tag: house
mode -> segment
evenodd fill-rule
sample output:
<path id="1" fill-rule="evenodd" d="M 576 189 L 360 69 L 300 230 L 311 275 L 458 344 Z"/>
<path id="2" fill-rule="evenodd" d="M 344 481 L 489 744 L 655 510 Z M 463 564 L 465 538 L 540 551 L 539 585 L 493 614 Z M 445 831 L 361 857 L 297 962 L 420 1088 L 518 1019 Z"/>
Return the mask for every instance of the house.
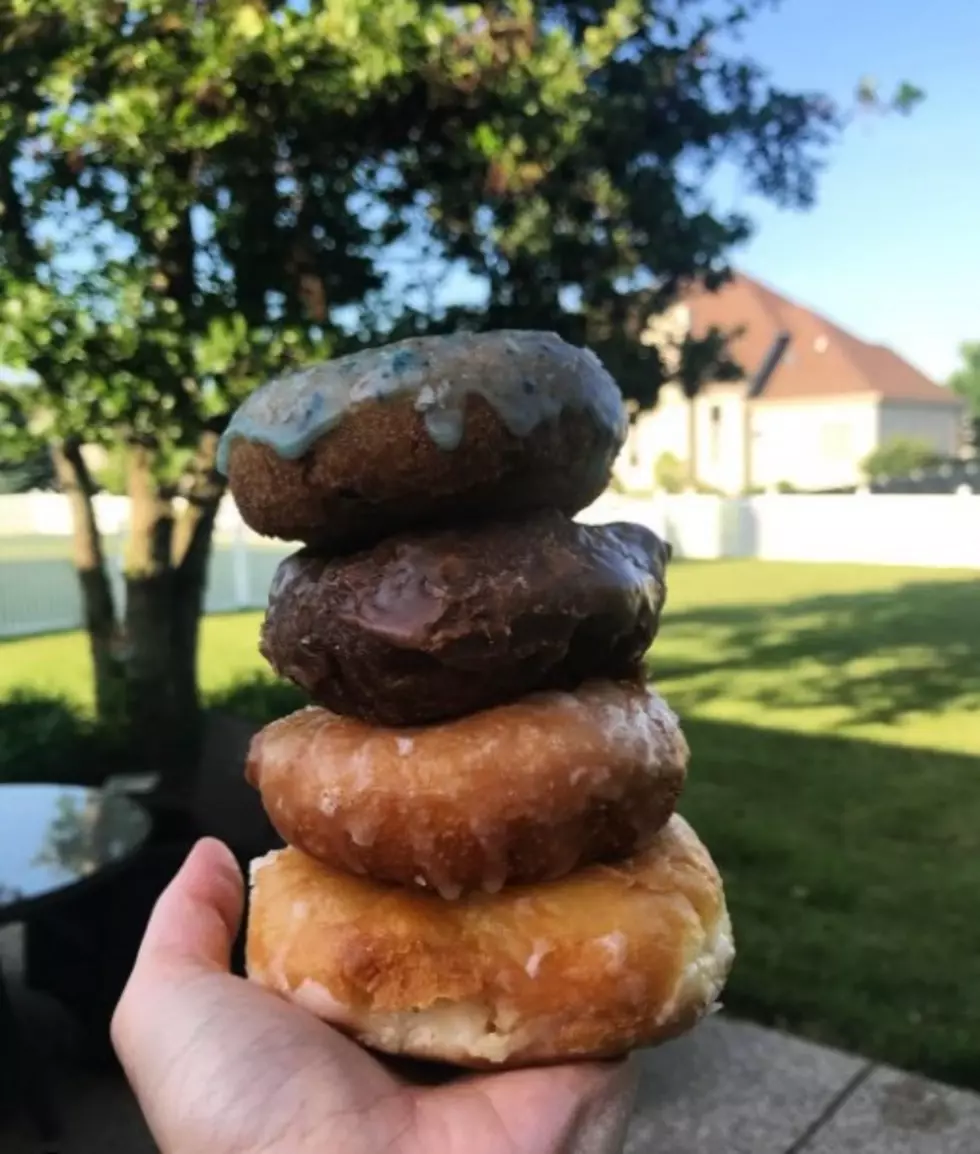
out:
<path id="1" fill-rule="evenodd" d="M 961 400 L 886 347 L 868 343 L 748 276 L 739 274 L 715 294 L 699 289 L 651 324 L 643 340 L 658 347 L 668 363 L 678 340 L 687 332 L 699 337 L 714 327 L 737 334 L 729 343 L 730 353 L 747 378 L 732 383 L 708 383 L 692 402 L 673 383 L 662 388 L 656 409 L 638 416 L 616 468 L 617 480 L 627 489 L 651 490 L 658 459 L 667 452 L 686 464 L 693 460 L 698 484 L 732 494 L 786 484 L 799 489 L 828 489 L 861 483 L 861 463 L 873 449 L 896 437 L 913 437 L 928 443 L 941 456 L 956 456 L 964 447 L 964 406 Z M 749 398 L 747 389 L 780 343 L 784 350 L 760 394 Z"/>

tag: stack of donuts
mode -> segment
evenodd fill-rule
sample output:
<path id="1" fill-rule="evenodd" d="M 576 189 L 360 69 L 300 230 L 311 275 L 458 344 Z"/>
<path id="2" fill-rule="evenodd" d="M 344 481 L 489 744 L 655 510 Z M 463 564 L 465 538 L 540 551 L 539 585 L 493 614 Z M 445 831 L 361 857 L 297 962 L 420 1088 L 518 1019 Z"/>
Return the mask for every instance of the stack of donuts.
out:
<path id="1" fill-rule="evenodd" d="M 687 1030 L 715 1005 L 734 956 L 722 882 L 708 852 L 675 808 L 685 782 L 689 750 L 675 715 L 643 677 L 643 659 L 659 629 L 670 547 L 637 524 L 585 525 L 572 519 L 605 489 L 628 427 L 620 390 L 595 356 L 545 332 L 503 331 L 405 340 L 270 381 L 244 400 L 222 438 L 218 459 L 242 516 L 257 533 L 301 544 L 276 572 L 261 633 L 260 651 L 278 674 L 301 687 L 311 704 L 266 726 L 252 741 L 245 772 L 285 845 L 253 863 L 246 956 L 248 976 L 377 1050 L 471 1067 L 501 1067 L 616 1056 Z"/>

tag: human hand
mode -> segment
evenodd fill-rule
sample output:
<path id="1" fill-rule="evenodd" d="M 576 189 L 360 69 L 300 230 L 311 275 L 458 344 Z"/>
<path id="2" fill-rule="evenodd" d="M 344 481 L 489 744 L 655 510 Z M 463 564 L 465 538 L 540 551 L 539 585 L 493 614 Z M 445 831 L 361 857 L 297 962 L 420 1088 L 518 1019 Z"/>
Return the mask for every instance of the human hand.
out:
<path id="1" fill-rule="evenodd" d="M 411 1082 L 334 1029 L 230 971 L 231 952 L 244 910 L 244 882 L 233 856 L 221 843 L 207 838 L 196 846 L 153 910 L 135 967 L 111 1023 L 114 1045 L 162 1154 L 612 1154 L 621 1150 L 634 1093 L 633 1063 L 583 1064 L 460 1077 L 435 1087 Z"/>

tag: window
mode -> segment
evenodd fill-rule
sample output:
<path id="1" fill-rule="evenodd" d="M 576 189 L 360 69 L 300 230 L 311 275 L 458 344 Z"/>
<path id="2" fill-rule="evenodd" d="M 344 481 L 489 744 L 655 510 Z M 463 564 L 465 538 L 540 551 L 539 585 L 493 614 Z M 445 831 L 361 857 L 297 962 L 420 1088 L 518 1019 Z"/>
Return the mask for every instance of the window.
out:
<path id="1" fill-rule="evenodd" d="M 839 461 L 848 459 L 853 456 L 851 433 L 851 426 L 845 422 L 830 422 L 824 424 L 821 429 L 821 454 L 826 459 Z"/>
<path id="2" fill-rule="evenodd" d="M 721 419 L 722 415 L 720 405 L 714 403 L 709 410 L 710 433 L 709 448 L 710 458 L 713 463 L 718 463 L 721 455 Z"/>

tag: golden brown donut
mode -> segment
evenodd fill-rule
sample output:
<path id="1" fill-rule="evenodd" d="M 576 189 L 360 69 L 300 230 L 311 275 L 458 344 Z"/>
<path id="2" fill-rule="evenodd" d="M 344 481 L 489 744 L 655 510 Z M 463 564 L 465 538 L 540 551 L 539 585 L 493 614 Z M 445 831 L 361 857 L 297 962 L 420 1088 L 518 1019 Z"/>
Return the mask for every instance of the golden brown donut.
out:
<path id="1" fill-rule="evenodd" d="M 557 878 L 586 863 L 623 857 L 645 846 L 673 812 L 685 779 L 689 749 L 676 718 L 662 698 L 642 685 L 595 681 L 572 693 L 546 692 L 427 728 L 381 728 L 313 706 L 269 724 L 251 740 L 245 776 L 259 790 L 268 816 L 284 840 L 329 866 L 406 886 L 431 887 L 449 899 L 478 888 L 493 893 L 506 884 Z"/>
<path id="2" fill-rule="evenodd" d="M 291 847 L 254 862 L 245 962 L 250 979 L 301 1006 L 375 1050 L 471 1067 L 503 1067 L 617 1057 L 635 1048 L 662 1042 L 688 1029 L 716 1005 L 735 954 L 721 878 L 706 848 L 682 817 L 675 815 L 646 851 L 615 866 L 593 865 L 558 881 L 450 902 L 326 869 Z"/>
<path id="3" fill-rule="evenodd" d="M 594 355 L 546 332 L 500 331 L 411 339 L 337 359 L 271 381 L 250 395 L 234 414 L 220 444 L 218 465 L 247 524 L 261 534 L 343 551 L 420 524 L 463 524 L 488 515 L 505 516 L 548 507 L 574 515 L 604 491 L 626 434 L 627 418 L 619 389 Z"/>

